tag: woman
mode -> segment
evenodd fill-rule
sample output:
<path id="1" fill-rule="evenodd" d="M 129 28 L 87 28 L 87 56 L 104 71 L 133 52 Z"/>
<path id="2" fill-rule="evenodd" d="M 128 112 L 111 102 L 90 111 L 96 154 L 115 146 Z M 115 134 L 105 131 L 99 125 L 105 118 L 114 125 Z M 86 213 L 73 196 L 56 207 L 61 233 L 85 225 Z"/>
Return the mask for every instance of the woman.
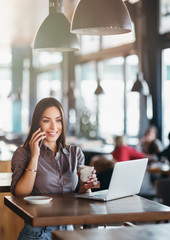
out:
<path id="1" fill-rule="evenodd" d="M 146 155 L 142 152 L 136 150 L 128 145 L 127 142 L 126 136 L 122 135 L 124 136 L 116 136 L 114 140 L 115 142 L 115 148 L 112 153 L 113 159 L 116 161 L 125 161 L 137 159 L 144 158 L 145 156 Z"/>
<path id="2" fill-rule="evenodd" d="M 79 147 L 66 145 L 66 126 L 64 112 L 62 105 L 55 98 L 44 98 L 39 102 L 35 108 L 29 133 L 24 144 L 15 151 L 12 160 L 12 168 L 13 176 L 12 174 L 11 192 L 17 196 L 50 194 L 61 193 L 67 193 L 76 191 L 81 192 L 85 192 L 97 184 L 97 181 L 95 171 L 91 175 L 86 183 L 80 182 L 77 172 L 78 172 L 78 166 L 84 164 L 84 156 Z M 19 239 L 25 240 L 34 238 L 35 239 L 51 239 L 51 230 L 71 230 L 72 226 L 66 226 L 32 227 L 27 223 L 25 223 L 24 227 L 20 234 Z"/>
<path id="3" fill-rule="evenodd" d="M 146 131 L 144 137 L 142 139 L 141 138 L 139 143 L 136 147 L 136 148 L 138 151 L 142 151 L 148 158 L 150 163 L 151 162 L 156 161 L 158 160 L 157 153 L 158 153 L 163 150 L 163 146 L 161 142 L 157 137 L 158 133 L 157 132 L 157 128 L 155 126 L 151 125 Z"/>
<path id="4" fill-rule="evenodd" d="M 169 144 L 165 149 L 160 152 L 157 153 L 157 155 L 160 161 L 162 157 L 163 158 L 164 158 L 169 160 L 170 163 L 170 132 L 169 132 L 168 136 Z"/>

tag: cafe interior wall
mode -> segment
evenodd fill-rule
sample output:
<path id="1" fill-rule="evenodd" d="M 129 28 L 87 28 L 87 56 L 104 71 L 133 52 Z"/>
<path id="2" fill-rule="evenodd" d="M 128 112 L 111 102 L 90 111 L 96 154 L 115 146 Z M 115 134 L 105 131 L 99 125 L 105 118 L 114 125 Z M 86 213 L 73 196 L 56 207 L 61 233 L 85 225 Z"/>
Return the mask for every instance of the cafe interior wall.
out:
<path id="1" fill-rule="evenodd" d="M 146 0 L 142 0 L 143 6 L 143 15 L 142 19 L 143 23 L 142 35 L 143 47 L 143 70 L 145 78 L 148 83 L 150 87 L 153 98 L 154 106 L 154 114 L 151 123 L 155 124 L 158 128 L 161 136 L 161 105 L 160 107 L 161 90 L 159 87 L 161 77 L 160 74 L 160 58 L 158 34 L 156 31 L 157 27 L 158 15 L 158 0 L 150 0 L 149 2 Z M 12 63 L 13 83 L 13 92 L 17 89 L 22 86 L 22 70 L 23 62 L 26 57 L 30 59 L 30 95 L 29 104 L 30 105 L 29 112 L 31 117 L 32 112 L 36 102 L 36 77 L 35 70 L 32 65 L 32 50 L 30 46 L 17 46 L 13 45 L 12 48 L 12 53 L 13 59 Z M 63 95 L 63 101 L 66 112 L 68 119 L 69 109 L 75 107 L 74 99 L 70 94 L 70 89 L 72 88 L 71 83 L 74 83 L 74 65 L 75 58 L 69 54 L 65 54 L 63 64 L 63 80 L 64 84 Z M 13 101 L 13 132 L 21 132 L 21 101 L 19 98 L 17 101 Z M 137 16 L 135 11 L 136 7 L 136 3 L 132 6 L 127 3 L 127 6 L 134 21 Z M 144 125 L 146 126 L 141 126 L 143 130 L 147 127 L 148 123 L 149 122 L 145 121 Z M 74 61 L 70 61 L 70 59 L 74 59 Z M 157 8 L 153 8 L 154 5 Z M 142 112 L 141 116 L 144 116 Z"/>

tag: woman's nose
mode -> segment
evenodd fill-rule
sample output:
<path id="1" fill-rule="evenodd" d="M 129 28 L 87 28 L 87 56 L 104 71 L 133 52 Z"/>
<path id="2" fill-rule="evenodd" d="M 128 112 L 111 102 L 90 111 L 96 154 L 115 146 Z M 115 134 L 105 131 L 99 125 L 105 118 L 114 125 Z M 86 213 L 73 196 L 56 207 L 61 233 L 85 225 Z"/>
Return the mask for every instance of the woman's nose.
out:
<path id="1" fill-rule="evenodd" d="M 53 122 L 51 122 L 50 127 L 51 129 L 55 129 L 55 123 Z"/>

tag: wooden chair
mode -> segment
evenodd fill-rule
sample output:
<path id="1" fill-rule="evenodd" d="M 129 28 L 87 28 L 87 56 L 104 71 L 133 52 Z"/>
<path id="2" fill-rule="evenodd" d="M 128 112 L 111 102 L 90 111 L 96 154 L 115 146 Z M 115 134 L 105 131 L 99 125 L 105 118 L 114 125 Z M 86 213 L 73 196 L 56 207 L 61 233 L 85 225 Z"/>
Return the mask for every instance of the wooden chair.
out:
<path id="1" fill-rule="evenodd" d="M 163 204 L 168 205 L 166 206 L 170 206 L 170 178 L 165 178 L 167 179 L 160 179 L 155 182 L 157 197 L 161 198 Z"/>
<path id="2" fill-rule="evenodd" d="M 0 161 L 0 172 L 11 172 L 11 160 L 6 160 L 8 161 Z"/>
<path id="3" fill-rule="evenodd" d="M 18 236 L 20 232 L 24 225 L 24 221 L 18 216 L 14 213 L 7 207 L 4 204 L 4 196 L 8 195 L 12 195 L 11 194 L 10 192 L 1 192 L 0 195 L 0 239 L 8 240 L 17 239 Z M 0 172 L 11 172 L 11 160 L 7 160 L 9 161 L 0 161 Z"/>

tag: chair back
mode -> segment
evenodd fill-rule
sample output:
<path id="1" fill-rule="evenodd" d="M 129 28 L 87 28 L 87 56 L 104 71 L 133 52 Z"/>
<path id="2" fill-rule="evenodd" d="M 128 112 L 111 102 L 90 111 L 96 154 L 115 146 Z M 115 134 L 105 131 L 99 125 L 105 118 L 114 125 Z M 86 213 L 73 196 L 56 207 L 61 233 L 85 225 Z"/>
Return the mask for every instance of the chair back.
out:
<path id="1" fill-rule="evenodd" d="M 156 181 L 156 192 L 158 197 L 162 199 L 162 203 L 168 206 L 170 206 L 170 178 L 166 178 L 168 179 L 160 179 Z"/>
<path id="2" fill-rule="evenodd" d="M 11 172 L 11 160 L 6 160 L 8 161 L 0 161 L 0 172 Z"/>

